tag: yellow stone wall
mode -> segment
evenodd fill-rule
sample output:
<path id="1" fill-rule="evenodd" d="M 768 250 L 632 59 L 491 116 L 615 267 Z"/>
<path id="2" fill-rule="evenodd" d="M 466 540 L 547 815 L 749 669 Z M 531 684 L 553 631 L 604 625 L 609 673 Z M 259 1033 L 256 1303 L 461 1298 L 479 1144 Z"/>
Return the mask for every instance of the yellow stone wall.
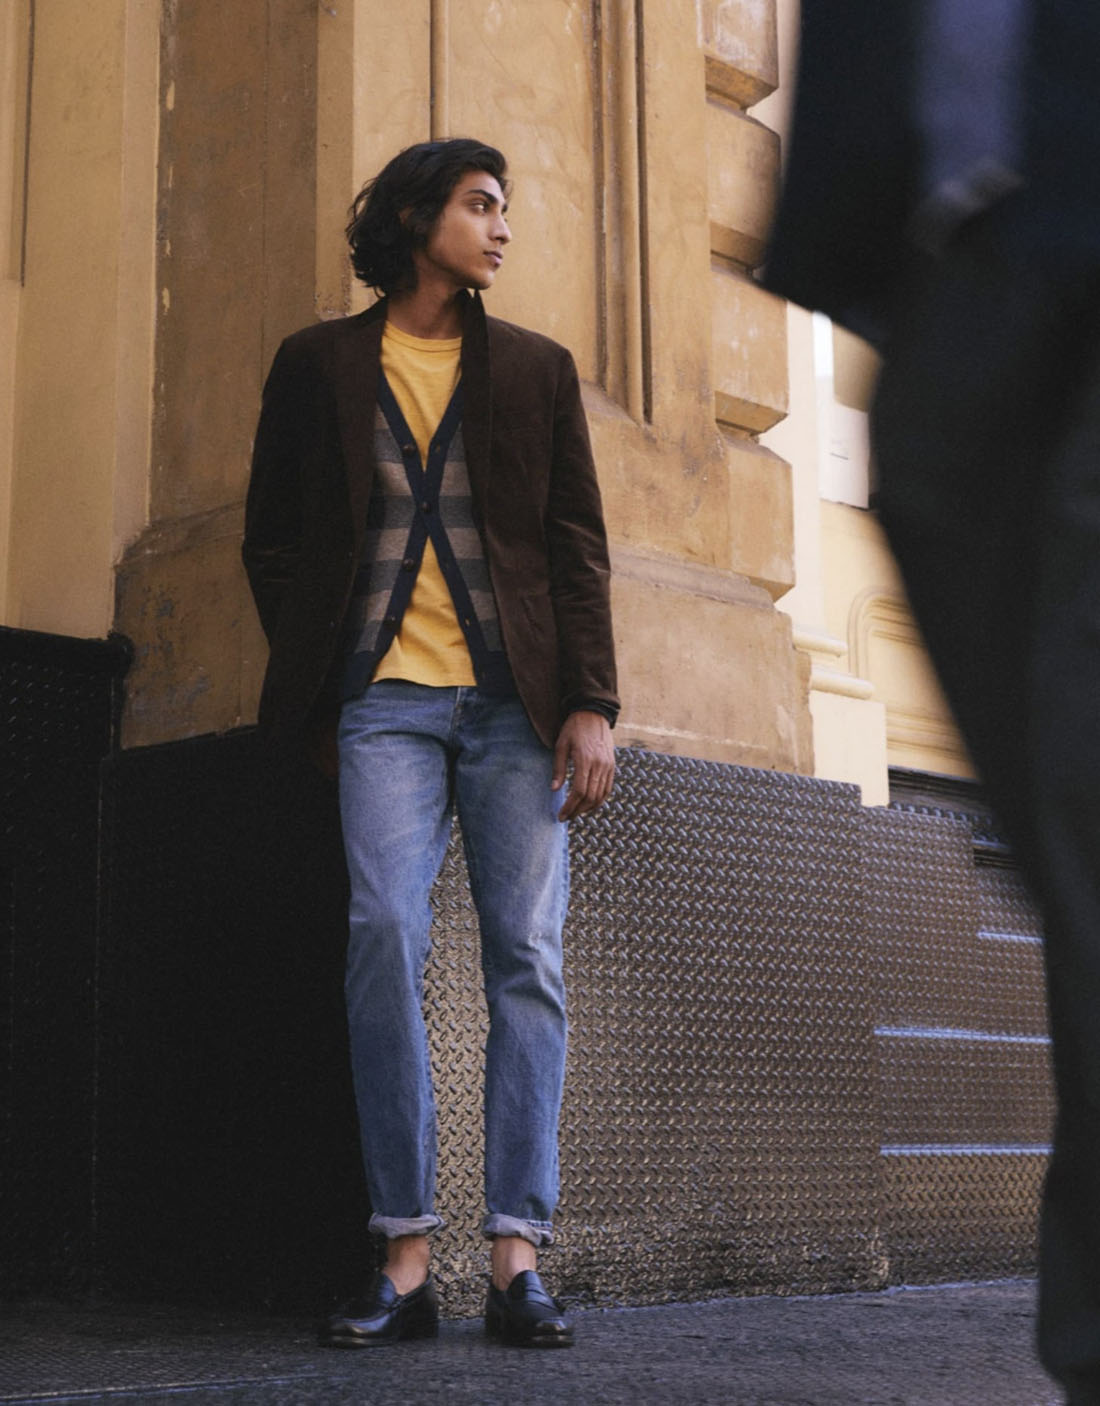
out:
<path id="1" fill-rule="evenodd" d="M 865 455 L 868 360 L 857 344 L 834 334 L 827 367 L 810 317 L 765 295 L 754 282 L 775 200 L 797 13 L 795 0 L 674 0 L 661 4 L 573 0 L 419 0 L 316 5 L 310 0 L 204 0 L 163 9 L 152 0 L 105 0 L 89 11 L 10 0 L 0 21 L 0 624 L 92 637 L 119 627 L 136 643 L 124 732 L 129 744 L 159 741 L 243 724 L 253 718 L 266 652 L 237 559 L 250 446 L 261 382 L 280 337 L 311 319 L 362 308 L 367 294 L 349 279 L 342 227 L 353 192 L 399 146 L 432 134 L 479 133 L 508 152 L 516 184 L 510 257 L 489 308 L 568 343 L 580 364 L 611 534 L 624 705 L 620 742 L 859 781 L 869 802 L 885 799 L 887 762 L 958 771 L 967 766 L 929 671 L 872 515 L 852 503 Z"/>
<path id="2" fill-rule="evenodd" d="M 25 166 L 29 29 L 29 10 L 24 6 L 10 2 L 0 10 L 0 563 L 0 621 L 8 621 L 8 594 L 7 549 L 11 534 L 11 510 L 13 467 L 16 364 L 15 350 L 18 332 L 23 269 L 23 223 L 26 174 Z"/>
<path id="3" fill-rule="evenodd" d="M 3 623 L 93 637 L 117 626 L 135 641 L 124 734 L 131 745 L 233 727 L 253 718 L 265 652 L 237 558 L 250 446 L 262 379 L 280 337 L 314 317 L 339 316 L 363 306 L 364 294 L 349 283 L 342 228 L 355 189 L 398 147 L 434 134 L 477 133 L 505 149 L 514 170 L 513 245 L 490 311 L 547 332 L 572 347 L 581 371 L 610 527 L 624 704 L 619 740 L 753 765 L 812 768 L 806 665 L 775 602 L 794 581 L 790 469 L 754 437 L 786 413 L 785 312 L 753 284 L 779 171 L 777 136 L 747 110 L 776 86 L 775 7 L 764 3 L 433 0 L 316 5 L 310 0 L 201 0 L 163 10 L 148 0 L 106 0 L 89 14 L 17 2 L 7 9 L 1 110 L 6 229 L 26 225 L 16 266 L 8 233 L 0 317 L 10 379 L 0 381 L 0 499 L 7 556 Z M 30 178 L 24 223 L 19 173 L 25 154 Z M 30 113 L 29 143 L 18 125 L 22 102 Z M 79 256 L 74 258 L 73 211 L 79 211 Z M 25 30 L 36 15 L 32 66 Z"/>
<path id="4" fill-rule="evenodd" d="M 2 620 L 11 626 L 92 637 L 105 635 L 113 620 L 112 564 L 145 521 L 149 477 L 156 135 L 156 79 L 160 6 L 153 0 L 103 0 L 94 7 L 53 6 L 10 0 L 0 13 L 3 38 L 0 83 L 0 247 L 3 251 L 0 326 L 0 526 L 5 552 Z"/>
<path id="5" fill-rule="evenodd" d="M 135 641 L 124 737 L 132 745 L 230 728 L 253 719 L 266 652 L 237 558 L 250 447 L 262 380 L 280 338 L 315 317 L 342 316 L 367 302 L 349 278 L 342 228 L 355 190 L 398 147 L 431 135 L 476 134 L 503 147 L 513 167 L 513 245 L 489 309 L 569 344 L 581 370 L 609 524 L 624 705 L 619 742 L 768 767 L 813 771 L 884 786 L 888 715 L 891 757 L 918 759 L 948 745 L 934 729 L 943 712 L 914 663 L 868 516 L 820 502 L 822 408 L 809 319 L 762 292 L 754 280 L 777 191 L 792 8 L 790 0 L 621 0 L 417 0 L 316 5 L 312 0 L 202 0 L 163 9 L 152 0 L 104 0 L 89 12 L 12 0 L 0 17 L 0 348 L 0 485 L 0 624 L 94 637 L 118 627 Z M 838 358 L 834 403 L 843 405 L 849 360 Z M 851 650 L 840 616 L 862 609 Z"/>

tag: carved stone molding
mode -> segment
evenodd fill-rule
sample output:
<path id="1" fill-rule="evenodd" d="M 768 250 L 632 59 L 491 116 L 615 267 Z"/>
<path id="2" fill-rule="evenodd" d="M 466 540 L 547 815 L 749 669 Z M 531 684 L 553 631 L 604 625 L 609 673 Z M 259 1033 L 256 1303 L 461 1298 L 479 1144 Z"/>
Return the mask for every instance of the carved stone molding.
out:
<path id="1" fill-rule="evenodd" d="M 855 597 L 849 613 L 848 646 L 851 672 L 870 681 L 887 710 L 887 744 L 896 751 L 911 748 L 940 753 L 945 771 L 970 773 L 971 765 L 929 662 L 920 632 L 905 600 L 870 588 Z M 893 654 L 889 667 L 884 667 L 883 650 Z"/>

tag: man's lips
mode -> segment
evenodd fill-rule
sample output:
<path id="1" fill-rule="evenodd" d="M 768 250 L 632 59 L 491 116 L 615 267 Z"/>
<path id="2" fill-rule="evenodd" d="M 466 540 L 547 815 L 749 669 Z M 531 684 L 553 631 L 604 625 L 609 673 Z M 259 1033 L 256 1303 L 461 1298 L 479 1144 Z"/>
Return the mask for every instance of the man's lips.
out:
<path id="1" fill-rule="evenodd" d="M 486 251 L 486 256 L 493 261 L 495 266 L 498 267 L 502 264 L 503 259 L 503 255 L 497 251 Z"/>

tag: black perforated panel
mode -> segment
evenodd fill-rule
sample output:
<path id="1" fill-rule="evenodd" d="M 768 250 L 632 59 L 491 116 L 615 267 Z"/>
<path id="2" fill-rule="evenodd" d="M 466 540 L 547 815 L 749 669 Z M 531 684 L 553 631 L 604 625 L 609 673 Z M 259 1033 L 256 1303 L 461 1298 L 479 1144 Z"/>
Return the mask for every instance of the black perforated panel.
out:
<path id="1" fill-rule="evenodd" d="M 88 1282 L 92 1257 L 95 1003 L 99 895 L 99 765 L 111 744 L 119 680 L 128 659 L 124 648 L 114 643 L 72 640 L 0 628 L 0 1003 L 0 1205 L 0 1272 L 6 1292 L 78 1287 Z"/>

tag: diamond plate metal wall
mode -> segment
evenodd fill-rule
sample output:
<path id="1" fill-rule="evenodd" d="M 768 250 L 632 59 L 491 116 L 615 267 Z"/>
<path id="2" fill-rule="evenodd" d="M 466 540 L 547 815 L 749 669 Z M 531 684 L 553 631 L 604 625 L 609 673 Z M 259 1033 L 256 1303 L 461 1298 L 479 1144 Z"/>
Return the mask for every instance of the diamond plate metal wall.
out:
<path id="1" fill-rule="evenodd" d="M 636 752 L 622 753 L 615 797 L 600 817 L 573 827 L 573 897 L 567 935 L 571 1044 L 562 1131 L 563 1194 L 559 1246 L 548 1263 L 561 1291 L 584 1300 L 644 1302 L 714 1292 L 808 1292 L 881 1283 L 883 1267 L 876 1231 L 878 1129 L 874 1101 L 872 1021 L 857 916 L 860 806 L 854 789 L 791 776 Z M 476 1312 L 480 1304 L 485 1253 L 476 1236 L 481 1211 L 480 1048 L 484 1037 L 474 921 L 459 857 L 452 845 L 437 894 L 437 937 L 427 999 L 437 1077 L 441 1142 L 439 1208 L 450 1224 L 439 1240 L 442 1286 L 449 1309 Z"/>
<path id="2" fill-rule="evenodd" d="M 586 1288 L 585 1263 L 602 1263 L 589 1282 L 597 1296 L 661 1297 L 686 1291 L 811 1290 L 874 1284 L 880 1272 L 874 1212 L 875 1114 L 867 985 L 857 923 L 859 803 L 855 789 L 788 775 L 629 752 L 623 757 L 615 810 L 578 834 L 573 985 L 580 1017 L 565 1125 L 565 1243 L 575 1259 L 562 1269 L 564 1282 Z M 618 1049 L 620 1066 L 606 1079 L 605 1050 Z"/>
<path id="3" fill-rule="evenodd" d="M 1037 917 L 1014 870 L 975 862 L 975 834 L 989 828 L 987 818 L 906 808 L 863 811 L 849 789 L 801 778 L 629 751 L 621 757 L 617 795 L 601 817 L 573 828 L 574 887 L 568 938 L 572 1041 L 562 1129 L 562 1226 L 552 1271 L 563 1291 L 585 1301 L 646 1301 L 705 1292 L 795 1292 L 1031 1272 L 1035 1264 L 1035 1218 L 1051 1112 Z M 452 844 L 437 892 L 435 969 L 428 996 L 441 1125 L 440 1204 L 450 1224 L 439 1240 L 442 1287 L 455 1311 L 477 1312 L 484 1255 L 475 1231 L 481 1210 L 480 1052 L 485 1026 L 477 977 L 477 932 L 458 849 Z"/>
<path id="4" fill-rule="evenodd" d="M 984 817 L 927 807 L 862 810 L 854 787 L 627 750 L 614 798 L 602 815 L 572 826 L 573 896 L 567 933 L 571 1042 L 562 1138 L 560 1242 L 546 1264 L 556 1287 L 576 1300 L 647 1302 L 725 1292 L 803 1292 L 1015 1273 L 1034 1267 L 1033 1226 L 1050 1105 L 1036 916 Z M 21 1226 L 51 1227 L 49 1240 L 8 1236 L 25 1286 L 72 1287 L 91 1266 L 102 1289 L 120 1295 L 314 1308 L 355 1284 L 370 1257 L 340 996 L 344 885 L 333 791 L 307 768 L 273 768 L 247 732 L 112 755 L 99 790 L 99 758 L 109 742 L 113 675 L 93 686 L 71 660 L 67 677 L 11 675 L 9 714 L 34 717 L 47 760 L 6 772 L 4 956 L 17 980 L 7 1020 L 5 1139 L 47 1171 L 22 1178 Z M 477 1313 L 483 1295 L 481 1077 L 485 1025 L 474 916 L 456 835 L 435 891 L 435 948 L 428 976 L 428 1011 L 440 1115 L 438 1271 L 449 1313 Z"/>
<path id="5" fill-rule="evenodd" d="M 865 813 L 865 922 L 870 949 L 875 953 L 875 1026 L 882 1123 L 882 1228 L 893 1284 L 942 1280 L 948 1264 L 960 1278 L 989 1278 L 1035 1271 L 1036 1215 L 1053 1110 L 1037 916 L 985 813 L 961 814 L 931 807 L 899 806 Z"/>

